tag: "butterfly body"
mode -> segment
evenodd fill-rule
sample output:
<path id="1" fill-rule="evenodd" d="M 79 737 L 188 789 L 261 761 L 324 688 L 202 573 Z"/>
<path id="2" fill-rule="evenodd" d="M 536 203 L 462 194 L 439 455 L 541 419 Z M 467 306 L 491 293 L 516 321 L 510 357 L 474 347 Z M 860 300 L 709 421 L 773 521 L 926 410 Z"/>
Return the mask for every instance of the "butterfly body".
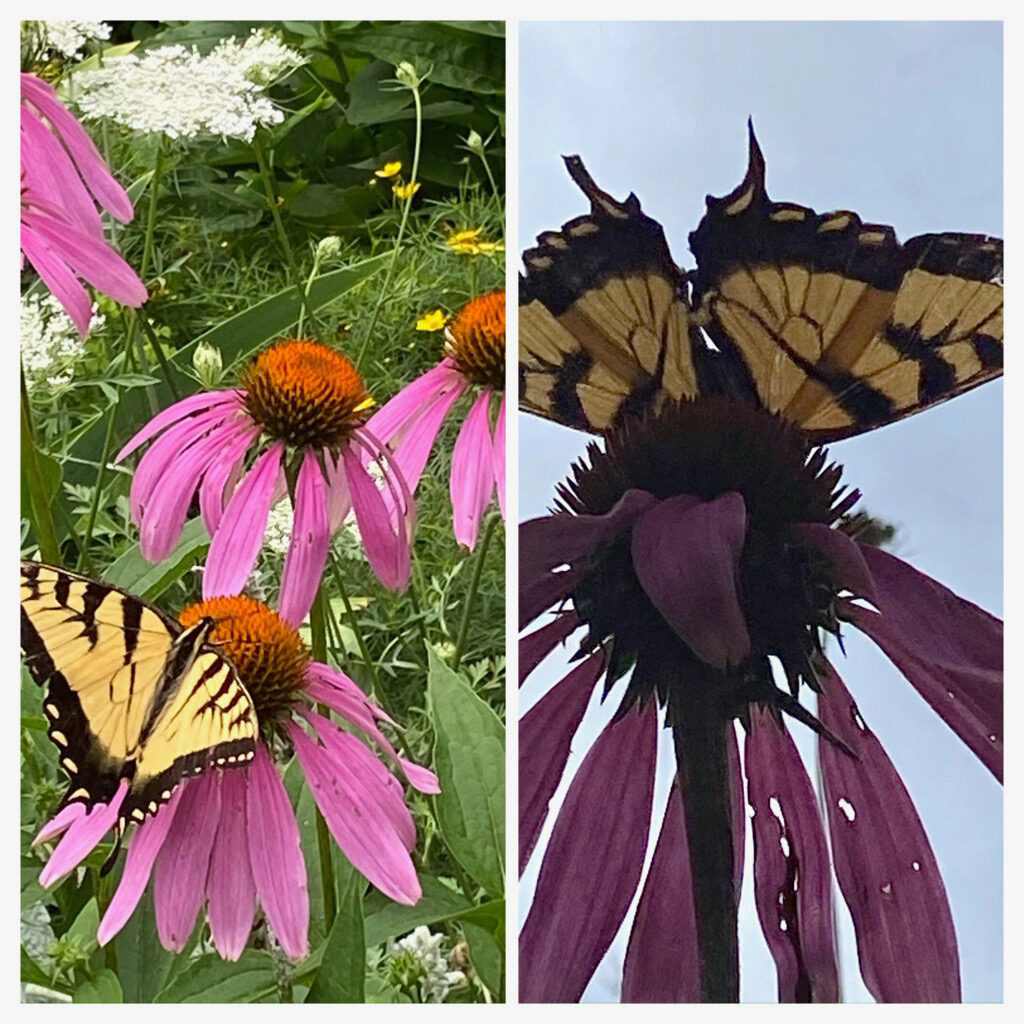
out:
<path id="1" fill-rule="evenodd" d="M 215 623 L 207 617 L 187 629 L 148 604 L 110 585 L 43 564 L 22 562 L 22 647 L 27 668 L 35 681 L 47 689 L 42 706 L 49 722 L 48 734 L 58 748 L 60 764 L 71 780 L 62 805 L 79 801 L 88 808 L 111 801 L 125 781 L 129 785 L 119 810 L 118 827 L 122 831 L 129 820 L 141 821 L 167 801 L 180 781 L 210 769 L 244 765 L 254 754 L 259 727 L 254 705 L 232 664 L 208 642 Z"/>

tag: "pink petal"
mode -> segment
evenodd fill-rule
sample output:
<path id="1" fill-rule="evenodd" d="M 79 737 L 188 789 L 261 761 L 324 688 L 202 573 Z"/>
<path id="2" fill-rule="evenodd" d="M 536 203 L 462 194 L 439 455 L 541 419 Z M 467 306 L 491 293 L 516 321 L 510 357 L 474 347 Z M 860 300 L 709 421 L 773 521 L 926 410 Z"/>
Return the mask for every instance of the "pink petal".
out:
<path id="1" fill-rule="evenodd" d="M 86 813 L 86 804 L 79 802 L 75 802 L 66 805 L 53 816 L 41 829 L 31 844 L 35 846 L 48 841 L 62 834 L 78 819 Z"/>
<path id="2" fill-rule="evenodd" d="M 23 213 L 20 234 L 22 250 L 43 281 L 61 304 L 82 336 L 87 335 L 92 315 L 92 303 L 90 297 L 75 275 L 58 255 L 52 251 L 30 225 L 39 219 Z"/>
<path id="3" fill-rule="evenodd" d="M 328 490 L 327 508 L 329 528 L 332 535 L 342 526 L 351 510 L 352 503 L 347 481 L 343 468 L 328 449 L 323 449 L 322 453 L 326 475 Z"/>
<path id="4" fill-rule="evenodd" d="M 397 902 L 413 905 L 420 899 L 421 891 L 414 867 L 406 849 L 366 787 L 366 779 L 353 765 L 345 765 L 312 739 L 292 721 L 288 727 L 300 764 L 331 833 L 351 863 L 379 889 Z"/>
<path id="5" fill-rule="evenodd" d="M 249 858 L 252 874 L 262 907 L 280 945 L 292 960 L 300 960 L 308 954 L 309 902 L 306 870 L 301 848 L 299 829 L 285 788 L 265 747 L 258 743 L 255 757 L 246 770 L 248 781 L 247 809 Z"/>
<path id="6" fill-rule="evenodd" d="M 221 522 L 226 504 L 226 492 L 229 484 L 233 477 L 240 477 L 243 467 L 242 462 L 248 448 L 259 436 L 261 432 L 260 428 L 254 426 L 239 433 L 235 439 L 224 447 L 211 463 L 203 476 L 199 491 L 200 511 L 206 528 L 211 537 L 215 534 Z"/>
<path id="7" fill-rule="evenodd" d="M 709 502 L 698 502 L 686 494 L 660 502 L 639 516 L 632 530 L 632 555 L 635 572 L 648 597 L 679 637 L 704 661 L 720 670 L 740 663 L 750 651 L 750 640 L 738 594 L 738 569 L 746 532 L 746 513 L 742 496 L 731 492 Z"/>
<path id="8" fill-rule="evenodd" d="M 844 602 L 840 614 L 866 633 L 881 648 L 928 703 L 997 778 L 1002 781 L 1003 745 L 1003 622 L 893 556 L 868 545 L 860 546 L 875 583 L 875 604 L 881 615 Z"/>
<path id="9" fill-rule="evenodd" d="M 211 851 L 214 843 L 221 811 L 221 804 L 218 772 L 208 772 L 182 784 L 182 792 L 172 825 L 156 857 L 153 893 L 158 935 L 164 948 L 177 952 L 182 951 L 190 936 L 204 898 Z"/>
<path id="10" fill-rule="evenodd" d="M 397 761 L 411 786 L 418 791 L 425 794 L 435 795 L 441 792 L 441 788 L 437 775 L 432 771 L 405 758 L 398 757 Z"/>
<path id="11" fill-rule="evenodd" d="M 494 430 L 493 443 L 493 468 L 501 516 L 505 520 L 506 512 L 506 398 L 502 395 Z"/>
<path id="12" fill-rule="evenodd" d="M 519 640 L 519 685 L 522 686 L 528 676 L 554 649 L 557 645 L 567 639 L 581 624 L 574 611 L 557 614 L 552 621 Z"/>
<path id="13" fill-rule="evenodd" d="M 657 715 L 653 704 L 642 711 L 634 711 L 605 728 L 584 761 L 568 791 L 544 857 L 531 910 L 520 937 L 519 997 L 521 1002 L 578 1002 L 591 976 L 616 935 L 640 880 L 649 831 L 657 746 Z"/>
<path id="14" fill-rule="evenodd" d="M 153 417 L 121 450 L 115 458 L 114 463 L 120 462 L 144 443 L 172 424 L 188 417 L 194 417 L 214 407 L 229 404 L 241 409 L 243 408 L 239 393 L 234 391 L 212 391 L 192 395 L 173 404 Z"/>
<path id="15" fill-rule="evenodd" d="M 373 434 L 384 442 L 389 442 L 410 420 L 414 420 L 420 416 L 424 407 L 438 397 L 453 389 L 465 387 L 465 381 L 449 360 L 444 360 L 402 389 L 371 417 L 366 426 Z"/>
<path id="16" fill-rule="evenodd" d="M 519 725 L 519 767 L 518 771 L 519 799 L 519 872 L 524 871 L 545 823 L 551 798 L 558 786 L 570 753 L 572 740 L 583 718 L 595 685 L 605 669 L 605 658 L 600 654 L 588 658 L 570 672 L 521 718 Z"/>
<path id="17" fill-rule="evenodd" d="M 460 544 L 472 551 L 475 545 L 482 517 L 494 488 L 492 444 L 489 420 L 490 392 L 485 390 L 476 399 L 460 431 L 453 450 L 450 483 L 455 537 Z"/>
<path id="18" fill-rule="evenodd" d="M 203 579 L 203 599 L 226 595 L 233 595 L 240 592 L 254 565 L 263 541 L 269 516 L 275 481 L 279 472 L 284 451 L 284 443 L 278 440 L 258 458 L 231 498 L 210 547 Z"/>
<path id="19" fill-rule="evenodd" d="M 100 945 L 104 945 L 119 932 L 136 908 L 148 883 L 154 862 L 173 823 L 183 787 L 178 786 L 166 804 L 153 816 L 149 817 L 137 827 L 129 845 L 122 877 L 99 926 L 97 936 Z"/>
<path id="20" fill-rule="evenodd" d="M 278 610 L 281 617 L 297 628 L 304 620 L 310 609 L 318 591 L 326 562 L 330 540 L 327 511 L 326 483 L 316 456 L 311 449 L 305 453 L 296 484 L 294 523 L 281 579 Z"/>
<path id="21" fill-rule="evenodd" d="M 879 1002 L 959 1002 L 961 997 L 956 936 L 943 882 L 933 853 L 909 794 L 874 734 L 868 728 L 837 673 L 829 666 L 817 704 L 821 722 L 855 753 L 853 758 L 825 740 L 818 741 L 835 872 L 855 926 L 861 973 L 868 990 Z"/>
<path id="22" fill-rule="evenodd" d="M 777 966 L 779 1002 L 838 1002 L 839 992 L 833 929 L 831 862 L 815 791 L 788 731 L 768 712 L 753 706 L 745 747 L 745 762 L 755 844 L 754 867 L 755 895 L 762 930 Z"/>
<path id="23" fill-rule="evenodd" d="M 460 381 L 459 385 L 442 394 L 421 410 L 420 414 L 397 433 L 390 443 L 397 462 L 410 489 L 415 491 L 423 472 L 436 437 L 450 409 L 465 389 L 465 385 Z"/>
<path id="24" fill-rule="evenodd" d="M 119 810 L 129 789 L 129 782 L 122 779 L 110 803 L 97 804 L 85 814 L 72 821 L 40 873 L 39 882 L 43 887 L 47 887 L 73 870 L 96 846 L 117 821 Z"/>
<path id="25" fill-rule="evenodd" d="M 210 859 L 206 887 L 208 902 L 207 915 L 214 944 L 223 959 L 233 961 L 239 958 L 249 937 L 256 911 L 256 888 L 253 880 L 248 852 L 247 800 L 249 787 L 244 769 L 223 771 L 220 780 L 220 818 Z"/>

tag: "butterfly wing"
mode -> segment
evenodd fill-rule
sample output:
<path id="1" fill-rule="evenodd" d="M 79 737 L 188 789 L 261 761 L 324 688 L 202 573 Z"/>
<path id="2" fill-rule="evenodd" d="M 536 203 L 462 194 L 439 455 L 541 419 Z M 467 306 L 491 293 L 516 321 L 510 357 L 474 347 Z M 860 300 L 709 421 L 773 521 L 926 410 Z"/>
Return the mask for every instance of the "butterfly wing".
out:
<path id="1" fill-rule="evenodd" d="M 252 703 L 230 665 L 213 652 L 199 651 L 195 660 L 181 658 L 186 637 L 178 623 L 135 597 L 105 583 L 45 565 L 23 561 L 21 578 L 22 642 L 26 665 L 35 682 L 47 688 L 44 709 L 49 722 L 48 734 L 60 751 L 60 763 L 71 779 L 65 802 L 81 802 L 89 806 L 110 801 L 125 777 L 131 784 L 120 811 L 121 822 L 153 812 L 185 775 L 217 764 L 221 756 L 237 756 L 255 750 L 256 720 Z M 214 710 L 194 698 L 174 720 L 174 738 L 168 741 L 162 728 L 169 708 L 178 709 L 183 694 L 197 692 L 200 677 L 203 687 L 215 686 L 206 699 L 214 698 Z M 234 701 L 226 711 L 216 699 L 226 685 Z M 243 726 L 237 722 L 240 704 L 246 708 Z M 176 674 L 175 665 L 188 664 L 187 670 Z"/>
<path id="2" fill-rule="evenodd" d="M 949 233 L 918 236 L 900 246 L 892 227 L 865 223 L 850 210 L 821 214 L 795 204 L 771 202 L 765 190 L 764 160 L 751 128 L 749 170 L 740 186 L 724 198 L 708 197 L 708 211 L 689 241 L 698 264 L 693 279 L 693 308 L 717 348 L 727 353 L 763 405 L 798 424 L 817 442 L 860 434 L 941 402 L 1002 374 L 1002 240 L 981 236 Z"/>
<path id="3" fill-rule="evenodd" d="M 519 336 L 520 398 L 524 409 L 569 426 L 601 433 L 626 413 L 641 413 L 668 395 L 677 398 L 697 395 L 699 372 L 691 344 L 691 325 L 684 278 L 671 258 L 662 227 L 643 213 L 635 194 L 620 203 L 595 185 L 577 156 L 565 160 L 570 174 L 591 202 L 591 213 L 566 223 L 560 232 L 548 231 L 538 237 L 538 246 L 524 253 L 525 274 L 520 281 Z"/>

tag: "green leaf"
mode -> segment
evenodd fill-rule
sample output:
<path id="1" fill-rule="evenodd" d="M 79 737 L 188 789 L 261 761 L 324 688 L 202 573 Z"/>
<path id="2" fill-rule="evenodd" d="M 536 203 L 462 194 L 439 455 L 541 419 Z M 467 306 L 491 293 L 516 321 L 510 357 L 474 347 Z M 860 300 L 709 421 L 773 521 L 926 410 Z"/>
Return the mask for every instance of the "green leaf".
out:
<path id="1" fill-rule="evenodd" d="M 73 940 L 84 956 L 89 956 L 98 946 L 97 931 L 99 923 L 99 911 L 96 897 L 92 897 L 80 911 L 66 933 L 68 938 Z"/>
<path id="2" fill-rule="evenodd" d="M 21 963 L 20 978 L 21 982 L 39 985 L 49 988 L 53 987 L 53 983 L 50 977 L 32 958 L 23 945 L 21 951 Z"/>
<path id="3" fill-rule="evenodd" d="M 396 903 L 375 890 L 368 895 L 365 902 L 365 937 L 367 947 L 375 946 L 413 931 L 416 927 L 453 919 L 471 908 L 467 900 L 434 877 L 421 875 L 420 879 L 423 895 L 413 907 Z"/>
<path id="4" fill-rule="evenodd" d="M 363 1003 L 365 998 L 366 952 L 363 915 L 362 897 L 365 881 L 357 871 L 350 869 L 338 903 L 338 911 L 323 954 L 320 968 L 305 1001 L 312 1003 Z"/>
<path id="5" fill-rule="evenodd" d="M 73 1003 L 124 1003 L 124 998 L 120 982 L 114 972 L 104 968 L 98 972 L 90 979 L 78 986 L 73 995 Z"/>
<path id="6" fill-rule="evenodd" d="M 154 564 L 143 557 L 138 543 L 133 545 L 114 561 L 104 573 L 104 579 L 111 584 L 122 588 L 142 598 L 153 600 L 189 571 L 203 556 L 210 543 L 210 538 L 200 517 L 185 524 L 180 540 L 172 553 L 162 562 Z"/>
<path id="7" fill-rule="evenodd" d="M 160 1003 L 175 1002 L 198 1002 L 245 1003 L 254 1002 L 276 988 L 273 959 L 264 952 L 247 949 L 236 963 L 225 962 L 217 954 L 207 954 L 191 962 L 160 992 L 155 1001 Z"/>
<path id="8" fill-rule="evenodd" d="M 434 766 L 440 782 L 441 792 L 435 799 L 438 823 L 449 850 L 466 871 L 493 896 L 500 896 L 504 891 L 504 854 L 505 776 L 504 727 L 494 711 L 428 646 L 429 660 L 428 683 L 428 706 L 435 733 Z"/>
<path id="9" fill-rule="evenodd" d="M 395 74 L 394 65 L 384 61 L 373 61 L 361 72 L 352 78 L 349 84 L 349 103 L 345 111 L 348 122 L 353 125 L 364 126 L 392 120 L 397 114 L 413 105 L 412 95 L 407 89 L 394 89 L 393 82 Z M 382 87 L 387 80 L 393 83 L 389 88 Z"/>
<path id="10" fill-rule="evenodd" d="M 470 959 L 481 981 L 497 999 L 501 999 L 504 974 L 504 955 L 502 949 L 488 930 L 468 921 L 462 921 L 461 926 L 469 947 Z"/>
<path id="11" fill-rule="evenodd" d="M 116 938 L 118 968 L 125 1002 L 151 1003 L 166 983 L 175 955 L 163 948 L 158 939 L 153 902 L 150 895 L 145 893 L 140 903 Z"/>

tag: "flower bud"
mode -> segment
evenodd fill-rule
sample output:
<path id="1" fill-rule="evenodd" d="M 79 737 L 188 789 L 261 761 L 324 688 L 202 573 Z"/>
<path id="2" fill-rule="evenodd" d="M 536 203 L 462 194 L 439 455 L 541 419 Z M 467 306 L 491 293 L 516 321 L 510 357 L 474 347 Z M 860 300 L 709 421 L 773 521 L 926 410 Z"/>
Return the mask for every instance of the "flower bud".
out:
<path id="1" fill-rule="evenodd" d="M 193 366 L 202 384 L 207 388 L 215 388 L 219 383 L 223 373 L 223 362 L 219 350 L 204 342 L 200 342 L 197 346 L 192 359 Z"/>
<path id="2" fill-rule="evenodd" d="M 328 259 L 337 256 L 341 250 L 341 241 L 338 236 L 332 235 L 322 238 L 317 245 L 317 255 L 318 259 Z"/>

